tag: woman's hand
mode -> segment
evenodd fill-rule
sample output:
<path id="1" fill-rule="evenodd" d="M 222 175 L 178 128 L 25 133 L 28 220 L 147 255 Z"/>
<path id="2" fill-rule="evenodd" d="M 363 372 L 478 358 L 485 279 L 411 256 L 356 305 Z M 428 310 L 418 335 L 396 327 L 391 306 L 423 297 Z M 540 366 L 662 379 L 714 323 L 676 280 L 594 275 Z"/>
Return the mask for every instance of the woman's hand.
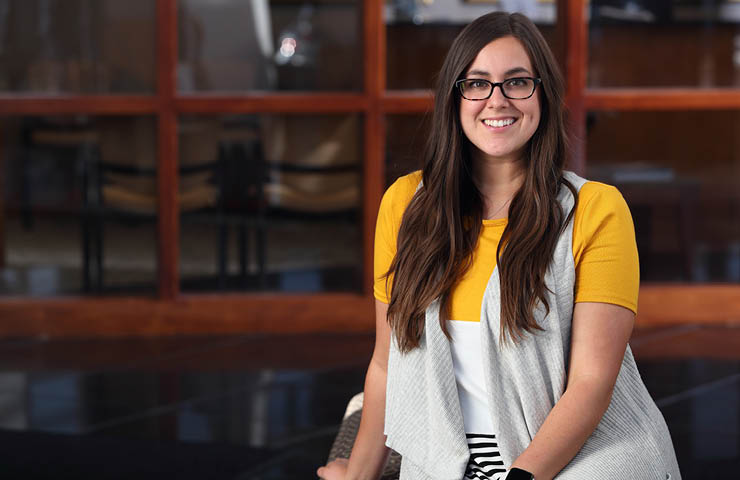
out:
<path id="1" fill-rule="evenodd" d="M 348 459 L 338 458 L 324 466 L 317 469 L 317 475 L 324 480 L 344 480 L 347 473 Z"/>

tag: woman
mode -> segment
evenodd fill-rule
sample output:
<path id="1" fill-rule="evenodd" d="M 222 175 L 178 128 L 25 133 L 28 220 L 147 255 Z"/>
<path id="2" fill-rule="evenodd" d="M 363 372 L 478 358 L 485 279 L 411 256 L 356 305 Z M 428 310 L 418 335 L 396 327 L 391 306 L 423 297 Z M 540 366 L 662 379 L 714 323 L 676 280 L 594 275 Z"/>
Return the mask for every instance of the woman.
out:
<path id="1" fill-rule="evenodd" d="M 681 477 L 666 424 L 641 381 L 627 343 L 634 325 L 639 277 L 634 231 L 628 208 L 616 188 L 583 179 L 563 169 L 566 158 L 562 79 L 551 51 L 531 21 L 519 14 L 491 13 L 474 21 L 455 39 L 439 75 L 432 125 L 423 170 L 398 179 L 387 191 L 381 203 L 376 233 L 376 345 L 366 378 L 363 416 L 351 458 L 319 468 L 318 475 L 327 480 L 378 478 L 390 447 L 402 454 L 401 479 L 521 479 L 677 479 Z"/>

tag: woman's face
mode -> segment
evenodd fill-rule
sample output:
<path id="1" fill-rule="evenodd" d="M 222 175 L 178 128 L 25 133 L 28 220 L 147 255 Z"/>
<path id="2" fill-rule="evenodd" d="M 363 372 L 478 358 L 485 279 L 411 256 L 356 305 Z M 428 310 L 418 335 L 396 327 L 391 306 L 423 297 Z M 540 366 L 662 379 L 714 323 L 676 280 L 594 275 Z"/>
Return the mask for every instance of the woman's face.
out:
<path id="1" fill-rule="evenodd" d="M 521 159 L 526 145 L 537 129 L 540 119 L 539 87 L 530 98 L 514 100 L 504 97 L 500 88 L 496 87 L 489 99 L 474 101 L 460 98 L 460 120 L 465 135 L 475 147 L 480 159 L 500 161 L 515 161 Z M 463 78 L 480 78 L 499 83 L 511 77 L 536 77 L 528 55 L 520 41 L 513 37 L 502 37 L 491 42 L 480 51 L 466 72 Z M 502 120 L 513 121 L 509 126 L 494 126 L 493 122 Z"/>

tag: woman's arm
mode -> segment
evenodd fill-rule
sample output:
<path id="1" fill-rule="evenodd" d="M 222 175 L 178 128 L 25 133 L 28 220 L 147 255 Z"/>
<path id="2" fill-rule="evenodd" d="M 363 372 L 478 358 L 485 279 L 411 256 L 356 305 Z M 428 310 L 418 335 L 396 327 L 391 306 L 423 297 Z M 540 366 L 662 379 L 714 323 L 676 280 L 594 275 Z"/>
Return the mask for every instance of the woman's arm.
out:
<path id="1" fill-rule="evenodd" d="M 550 480 L 569 463 L 595 429 L 608 407 L 634 323 L 635 314 L 627 308 L 611 304 L 583 302 L 575 305 L 573 318 L 570 356 L 566 390 L 549 414 L 530 444 L 512 465 L 532 473 L 536 480 Z"/>
<path id="2" fill-rule="evenodd" d="M 387 313 L 388 305 L 375 299 L 376 321 L 376 338 L 374 351 L 368 369 L 365 381 L 362 415 L 359 429 L 349 461 L 343 460 L 336 460 L 317 470 L 317 475 L 327 480 L 375 480 L 379 478 L 387 460 L 389 449 L 385 446 L 384 423 L 387 370 L 390 340 L 390 328 L 387 321 Z"/>

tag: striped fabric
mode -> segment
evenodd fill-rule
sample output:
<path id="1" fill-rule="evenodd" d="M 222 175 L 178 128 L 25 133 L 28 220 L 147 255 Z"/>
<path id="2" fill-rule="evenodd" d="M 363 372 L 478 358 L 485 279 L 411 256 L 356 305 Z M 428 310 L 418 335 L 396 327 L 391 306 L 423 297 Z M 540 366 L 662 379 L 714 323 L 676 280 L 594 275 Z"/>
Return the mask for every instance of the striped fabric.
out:
<path id="1" fill-rule="evenodd" d="M 465 479 L 480 480 L 496 480 L 503 479 L 506 473 L 496 438 L 494 434 L 477 434 L 467 433 L 466 437 L 470 452 L 470 456 L 469 461 L 465 475 Z"/>

